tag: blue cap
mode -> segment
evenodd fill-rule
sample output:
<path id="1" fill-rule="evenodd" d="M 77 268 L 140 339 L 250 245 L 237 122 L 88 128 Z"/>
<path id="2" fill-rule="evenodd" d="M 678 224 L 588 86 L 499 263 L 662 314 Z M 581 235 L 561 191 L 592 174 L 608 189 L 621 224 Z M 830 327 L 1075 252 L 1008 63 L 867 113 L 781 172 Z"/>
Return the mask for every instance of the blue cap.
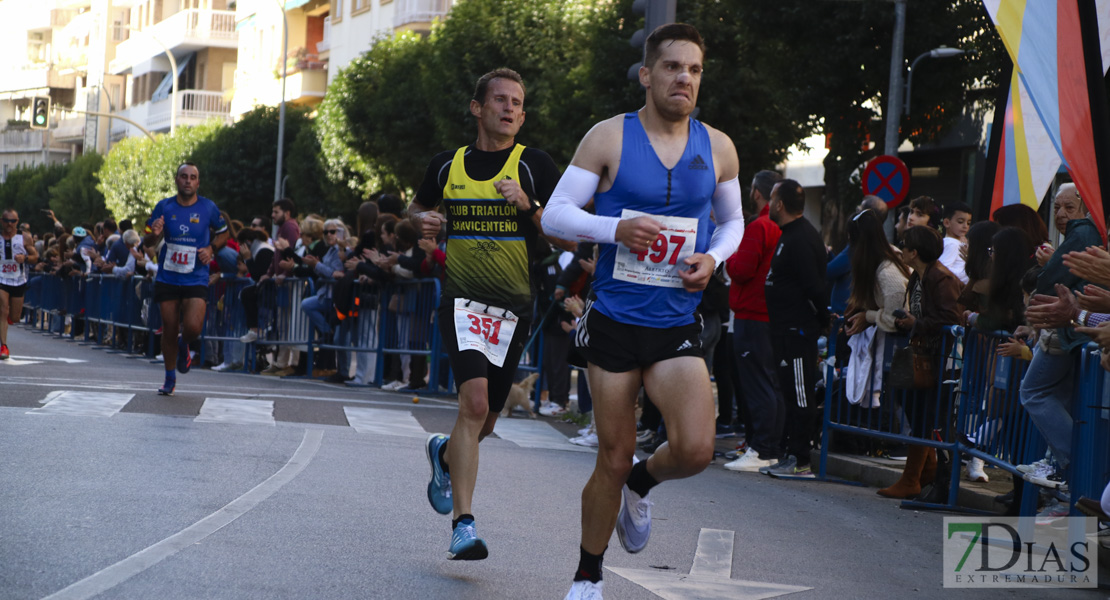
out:
<path id="1" fill-rule="evenodd" d="M 73 228 L 72 233 L 73 237 L 86 237 L 88 232 L 82 227 L 78 226 Z"/>

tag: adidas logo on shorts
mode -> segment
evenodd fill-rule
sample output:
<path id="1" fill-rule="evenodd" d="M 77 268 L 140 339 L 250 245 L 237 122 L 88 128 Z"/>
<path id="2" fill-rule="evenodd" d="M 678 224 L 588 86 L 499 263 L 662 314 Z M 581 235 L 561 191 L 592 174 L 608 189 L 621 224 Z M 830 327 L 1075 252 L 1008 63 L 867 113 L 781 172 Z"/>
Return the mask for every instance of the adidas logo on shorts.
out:
<path id="1" fill-rule="evenodd" d="M 676 352 L 682 351 L 686 349 L 694 347 L 693 346 L 693 345 L 689 340 L 685 340 L 675 351 Z"/>

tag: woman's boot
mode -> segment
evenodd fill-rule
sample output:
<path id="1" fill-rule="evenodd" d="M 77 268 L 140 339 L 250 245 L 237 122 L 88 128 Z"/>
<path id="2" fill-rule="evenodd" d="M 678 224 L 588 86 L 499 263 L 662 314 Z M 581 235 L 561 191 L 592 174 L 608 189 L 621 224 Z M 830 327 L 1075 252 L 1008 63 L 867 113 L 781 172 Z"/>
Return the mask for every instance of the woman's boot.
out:
<path id="1" fill-rule="evenodd" d="M 919 481 L 920 487 L 923 488 L 934 482 L 937 471 L 937 463 L 936 452 L 934 448 L 928 446 L 927 450 L 926 459 Z"/>
<path id="2" fill-rule="evenodd" d="M 933 484 L 919 495 L 916 499 L 919 502 L 935 504 L 947 504 L 949 495 L 951 474 L 951 465 L 947 453 L 943 451 L 936 451 L 937 458 L 936 475 Z"/>
<path id="3" fill-rule="evenodd" d="M 893 486 L 876 491 L 879 495 L 890 498 L 902 499 L 913 498 L 921 492 L 919 481 L 927 459 L 927 454 L 933 449 L 923 446 L 909 446 L 906 463 L 901 477 Z"/>

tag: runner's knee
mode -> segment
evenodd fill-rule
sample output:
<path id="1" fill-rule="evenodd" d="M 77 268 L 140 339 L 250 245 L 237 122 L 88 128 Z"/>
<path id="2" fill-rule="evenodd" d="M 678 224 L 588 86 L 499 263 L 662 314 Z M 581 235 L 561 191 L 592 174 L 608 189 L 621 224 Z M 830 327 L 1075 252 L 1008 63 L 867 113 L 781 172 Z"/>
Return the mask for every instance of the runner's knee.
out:
<path id="1" fill-rule="evenodd" d="M 677 438 L 673 437 L 667 441 L 671 455 L 683 470 L 691 474 L 701 472 L 712 462 L 714 447 L 712 438 L 704 440 L 690 437 L 683 437 Z"/>

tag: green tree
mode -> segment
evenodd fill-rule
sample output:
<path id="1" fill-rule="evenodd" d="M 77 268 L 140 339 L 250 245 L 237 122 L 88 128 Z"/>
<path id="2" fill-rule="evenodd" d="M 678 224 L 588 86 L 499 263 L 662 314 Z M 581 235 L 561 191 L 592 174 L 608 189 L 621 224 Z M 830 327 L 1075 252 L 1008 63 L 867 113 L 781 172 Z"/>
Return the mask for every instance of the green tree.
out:
<path id="1" fill-rule="evenodd" d="M 64 224 L 72 224 L 101 221 L 111 215 L 105 205 L 104 195 L 97 188 L 95 175 L 104 163 L 104 158 L 95 152 L 79 156 L 69 165 L 66 175 L 53 186 L 49 188 L 50 206 L 59 220 Z"/>
<path id="2" fill-rule="evenodd" d="M 174 181 L 175 170 L 182 162 L 194 160 L 197 147 L 218 133 L 224 125 L 215 119 L 199 126 L 178 128 L 173 135 L 157 135 L 154 140 L 146 137 L 133 137 L 122 140 L 111 149 L 96 176 L 99 181 L 97 187 L 104 195 L 106 206 L 117 219 L 129 218 L 137 223 L 145 219 L 158 201 L 177 193 Z M 205 182 L 202 166 L 202 186 Z M 200 194 L 205 193 L 203 186 Z"/>
<path id="3" fill-rule="evenodd" d="M 68 164 L 51 164 L 18 168 L 10 171 L 5 181 L 0 187 L 0 208 L 13 207 L 18 213 L 22 222 L 31 223 L 33 231 L 40 232 L 49 231 L 53 224 L 42 211 L 50 206 L 50 188 L 65 176 L 69 168 Z M 72 226 L 71 222 L 66 225 Z"/>
<path id="4" fill-rule="evenodd" d="M 274 200 L 274 189 L 279 111 L 278 107 L 256 107 L 231 126 L 221 127 L 198 145 L 192 155 L 192 160 L 197 163 L 201 177 L 200 193 L 214 201 L 234 218 L 243 220 L 255 215 L 268 215 Z M 311 126 L 306 109 L 287 105 L 285 124 L 285 142 L 283 146 L 283 164 L 286 168 L 293 163 L 316 158 L 293 156 L 293 143 L 301 130 Z M 298 205 L 302 205 L 311 200 L 293 197 Z M 286 182 L 286 195 L 290 195 L 289 182 Z"/>
<path id="5" fill-rule="evenodd" d="M 750 42 L 750 59 L 762 73 L 781 73 L 787 75 L 772 86 L 779 97 L 790 98 L 789 113 L 806 115 L 807 131 L 826 133 L 829 151 L 824 161 L 825 177 L 824 204 L 840 223 L 861 197 L 857 171 L 867 160 L 882 153 L 888 93 L 894 12 L 892 3 L 875 0 L 855 2 L 785 0 L 773 3 L 749 1 L 734 4 L 738 36 Z M 977 100 L 980 112 L 972 116 L 981 119 L 983 111 L 991 106 L 1002 59 L 1001 48 L 981 2 L 977 0 L 951 0 L 941 3 L 908 3 L 904 52 L 907 63 L 918 55 L 942 45 L 976 51 L 975 55 L 922 63 L 914 77 L 912 112 L 901 121 L 899 141 L 909 139 L 917 145 L 939 141 Z M 765 86 L 753 88 L 762 94 Z"/>

